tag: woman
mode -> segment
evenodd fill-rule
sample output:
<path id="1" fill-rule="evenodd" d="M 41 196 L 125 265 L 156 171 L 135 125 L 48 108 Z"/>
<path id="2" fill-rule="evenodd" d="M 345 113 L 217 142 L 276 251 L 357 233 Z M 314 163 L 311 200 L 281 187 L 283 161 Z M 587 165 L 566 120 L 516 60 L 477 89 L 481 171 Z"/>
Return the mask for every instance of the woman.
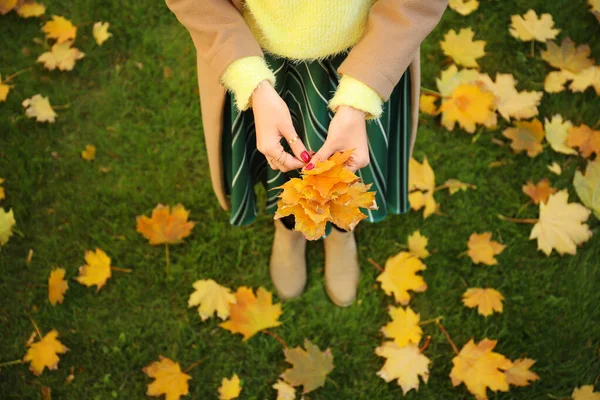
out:
<path id="1" fill-rule="evenodd" d="M 231 224 L 238 225 L 252 223 L 256 214 L 254 186 L 259 180 L 269 189 L 279 186 L 300 168 L 312 169 L 318 160 L 325 160 L 338 150 L 355 149 L 347 165 L 376 190 L 379 210 L 369 213 L 368 220 L 374 223 L 384 218 L 388 211 L 398 214 L 408 211 L 408 162 L 416 138 L 420 79 L 419 49 L 421 43 L 439 21 L 449 0 L 166 0 L 167 5 L 189 31 L 197 51 L 198 78 L 204 131 L 213 187 L 222 208 L 231 210 Z M 293 219 L 276 220 L 270 264 L 271 277 L 280 297 L 287 299 L 301 295 L 306 282 L 305 240 L 302 234 L 293 230 Z M 348 306 L 355 300 L 359 275 L 358 257 L 353 233 L 333 228 L 325 240 L 325 279 L 327 292 L 334 303 L 340 306 Z M 274 213 L 276 206 L 276 193 L 270 192 L 266 210 Z"/>

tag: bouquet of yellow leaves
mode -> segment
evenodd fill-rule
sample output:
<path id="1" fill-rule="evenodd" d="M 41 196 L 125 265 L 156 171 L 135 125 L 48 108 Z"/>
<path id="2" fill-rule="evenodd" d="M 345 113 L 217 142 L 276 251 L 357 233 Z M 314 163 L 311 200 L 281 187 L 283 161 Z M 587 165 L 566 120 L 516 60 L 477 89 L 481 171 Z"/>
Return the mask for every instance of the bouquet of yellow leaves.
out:
<path id="1" fill-rule="evenodd" d="M 295 218 L 295 226 L 294 230 L 302 232 L 308 240 L 316 240 L 324 235 L 327 222 L 331 222 L 338 227 L 350 232 L 366 215 L 361 212 L 359 208 L 376 209 L 375 192 L 368 192 L 370 186 L 360 182 L 360 178 L 343 165 L 350 157 L 353 150 L 348 150 L 334 154 L 327 161 L 317 162 L 313 170 L 304 170 L 301 178 L 293 178 L 280 187 L 283 191 L 279 196 L 278 206 L 274 219 L 279 219 L 293 214 Z"/>

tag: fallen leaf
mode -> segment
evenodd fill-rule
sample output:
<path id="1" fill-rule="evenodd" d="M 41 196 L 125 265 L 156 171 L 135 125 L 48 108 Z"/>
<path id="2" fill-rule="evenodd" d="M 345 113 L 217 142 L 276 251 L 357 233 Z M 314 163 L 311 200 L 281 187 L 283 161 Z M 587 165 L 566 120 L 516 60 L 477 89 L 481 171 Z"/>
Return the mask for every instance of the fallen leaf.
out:
<path id="1" fill-rule="evenodd" d="M 236 373 L 229 379 L 223 377 L 221 385 L 218 389 L 219 395 L 219 400 L 231 400 L 239 397 L 242 389 L 240 385 L 240 380 Z"/>
<path id="2" fill-rule="evenodd" d="M 0 0 L 0 15 L 4 15 L 13 10 L 16 6 L 18 2 L 17 0 Z"/>
<path id="3" fill-rule="evenodd" d="M 319 347 L 310 342 L 307 338 L 304 342 L 305 350 L 300 347 L 284 350 L 285 360 L 293 366 L 282 373 L 281 377 L 292 386 L 296 387 L 302 385 L 304 394 L 308 393 L 320 387 L 324 386 L 327 375 L 334 369 L 333 356 L 328 348 L 326 351 L 320 351 Z"/>
<path id="4" fill-rule="evenodd" d="M 438 205 L 435 201 L 434 197 L 435 185 L 435 174 L 426 157 L 424 157 L 422 164 L 413 158 L 410 159 L 409 164 L 409 201 L 413 210 L 418 210 L 423 208 L 423 217 L 427 218 L 434 213 L 438 209 Z"/>
<path id="5" fill-rule="evenodd" d="M 58 354 L 65 354 L 69 349 L 61 343 L 57 338 L 59 333 L 55 330 L 52 330 L 43 337 L 40 341 L 32 343 L 27 351 L 23 360 L 25 362 L 30 362 L 30 370 L 37 376 L 41 375 L 46 367 L 50 370 L 56 370 L 60 360 Z"/>
<path id="6" fill-rule="evenodd" d="M 279 381 L 271 387 L 277 390 L 277 396 L 276 400 L 296 400 L 296 392 L 295 388 L 290 385 L 283 380 L 279 380 Z"/>
<path id="7" fill-rule="evenodd" d="M 531 383 L 540 379 L 538 375 L 530 371 L 530 368 L 534 365 L 536 361 L 528 358 L 518 359 L 513 361 L 513 367 L 512 367 L 504 372 L 506 380 L 509 385 L 521 386 L 527 386 L 531 384 Z"/>
<path id="8" fill-rule="evenodd" d="M 573 126 L 569 120 L 564 121 L 561 115 L 558 114 L 553 116 L 551 120 L 545 119 L 544 128 L 546 136 L 546 139 L 554 151 L 564 154 L 577 154 L 577 151 L 567 145 L 568 132 Z"/>
<path id="9" fill-rule="evenodd" d="M 421 93 L 419 103 L 419 110 L 423 113 L 429 115 L 435 116 L 439 114 L 439 110 L 435 103 L 438 98 L 438 96 Z"/>
<path id="10" fill-rule="evenodd" d="M 585 207 L 577 203 L 568 203 L 568 190 L 561 190 L 555 194 L 551 195 L 546 203 L 540 203 L 540 212 L 539 221 L 533 226 L 529 239 L 538 239 L 538 250 L 549 256 L 554 248 L 561 255 L 565 253 L 575 255 L 577 245 L 587 241 L 592 236 L 592 232 L 587 224 L 584 223 L 588 218 L 591 212 Z"/>
<path id="11" fill-rule="evenodd" d="M 430 256 L 430 254 L 426 248 L 428 244 L 428 238 L 422 235 L 419 230 L 418 230 L 409 235 L 407 243 L 408 247 L 410 253 L 419 258 L 424 259 Z"/>
<path id="12" fill-rule="evenodd" d="M 85 150 L 81 151 L 81 156 L 84 160 L 89 161 L 91 161 L 95 159 L 96 155 L 96 147 L 92 145 L 86 145 Z"/>
<path id="13" fill-rule="evenodd" d="M 543 96 L 543 92 L 535 91 L 523 91 L 519 92 L 516 88 L 517 83 L 512 74 L 505 74 L 497 73 L 495 82 L 486 74 L 480 74 L 478 83 L 491 92 L 496 96 L 496 104 L 498 111 L 503 118 L 508 121 L 512 118 L 519 120 L 533 117 L 539 114 L 538 107 Z"/>
<path id="14" fill-rule="evenodd" d="M 150 245 L 171 244 L 175 244 L 180 242 L 186 237 L 190 235 L 195 222 L 188 221 L 189 211 L 185 210 L 184 206 L 180 204 L 171 207 L 163 205 L 159 203 L 153 210 L 150 218 L 143 216 L 136 217 L 137 224 L 136 230 L 149 240 Z"/>
<path id="15" fill-rule="evenodd" d="M 26 116 L 30 118 L 36 118 L 36 122 L 47 122 L 54 123 L 57 115 L 52 108 L 49 101 L 48 97 L 44 97 L 39 94 L 37 94 L 32 97 L 27 99 L 22 102 L 22 106 L 26 109 Z"/>
<path id="16" fill-rule="evenodd" d="M 462 348 L 457 356 L 452 359 L 453 367 L 450 374 L 453 387 L 464 383 L 469 391 L 479 399 L 487 399 L 487 388 L 495 392 L 498 391 L 508 392 L 509 386 L 503 371 L 508 370 L 513 367 L 513 363 L 503 355 L 492 351 L 497 344 L 497 340 L 490 340 L 486 338 L 476 345 L 472 339 Z"/>
<path id="17" fill-rule="evenodd" d="M 3 187 L 1 186 L 0 185 L 0 201 L 1 200 L 5 199 L 5 192 Z M 3 178 L 0 178 L 0 184 L 1 185 L 3 184 L 4 180 Z"/>
<path id="18" fill-rule="evenodd" d="M 583 124 L 577 127 L 572 127 L 568 130 L 567 145 L 574 147 L 578 147 L 582 156 L 586 158 L 591 158 L 594 153 L 598 156 L 600 156 L 600 130 L 592 130 L 588 125 Z"/>
<path id="19" fill-rule="evenodd" d="M 94 251 L 86 250 L 85 257 L 86 264 L 79 267 L 79 276 L 75 278 L 79 283 L 89 287 L 97 285 L 97 292 L 104 286 L 106 282 L 111 276 L 111 260 L 104 251 L 98 248 Z"/>
<path id="20" fill-rule="evenodd" d="M 600 400 L 600 392 L 594 392 L 594 385 L 586 385 L 579 388 L 575 388 L 572 394 L 572 400 Z"/>
<path id="21" fill-rule="evenodd" d="M 11 209 L 7 212 L 2 208 L 0 208 L 0 247 L 6 244 L 13 233 L 13 228 L 16 223 L 14 216 L 13 210 Z"/>
<path id="22" fill-rule="evenodd" d="M 530 197 L 536 206 L 541 202 L 545 203 L 550 195 L 556 193 L 557 189 L 551 186 L 550 181 L 546 178 L 542 178 L 536 185 L 532 181 L 528 181 L 526 185 L 523 185 L 522 189 L 523 193 Z"/>
<path id="23" fill-rule="evenodd" d="M 573 180 L 573 184 L 578 196 L 584 205 L 594 212 L 595 217 L 600 220 L 600 158 L 596 157 L 595 161 L 588 161 L 584 175 L 580 171 L 576 171 Z"/>
<path id="24" fill-rule="evenodd" d="M 544 90 L 548 93 L 557 93 L 561 92 L 565 90 L 565 85 L 572 76 L 564 71 L 551 71 L 546 77 L 544 83 Z"/>
<path id="25" fill-rule="evenodd" d="M 561 175 L 562 173 L 562 169 L 560 165 L 556 162 L 551 163 L 553 164 L 547 166 L 548 170 L 553 173 L 557 175 Z"/>
<path id="26" fill-rule="evenodd" d="M 46 35 L 47 38 L 52 39 L 56 39 L 58 43 L 62 43 L 71 39 L 75 40 L 77 31 L 77 27 L 73 25 L 70 21 L 61 16 L 53 15 L 52 20 L 47 22 L 43 25 L 42 30 Z"/>
<path id="27" fill-rule="evenodd" d="M 198 312 L 203 322 L 214 315 L 215 312 L 220 319 L 225 320 L 229 317 L 230 309 L 230 303 L 236 304 L 236 296 L 232 294 L 230 289 L 220 285 L 212 279 L 206 280 L 198 280 L 193 285 L 195 290 L 190 296 L 188 303 L 188 307 L 198 307 Z"/>
<path id="28" fill-rule="evenodd" d="M 504 298 L 500 292 L 494 289 L 488 288 L 468 288 L 463 295 L 463 302 L 466 307 L 473 308 L 478 307 L 478 313 L 486 317 L 496 312 L 501 313 L 503 312 L 503 302 Z"/>
<path id="29" fill-rule="evenodd" d="M 449 131 L 453 130 L 457 122 L 468 133 L 475 133 L 476 125 L 486 123 L 494 113 L 495 97 L 493 93 L 483 90 L 478 86 L 474 84 L 464 84 L 457 87 L 452 93 L 451 97 L 444 99 L 440 107 L 442 114 L 442 123 Z"/>
<path id="30" fill-rule="evenodd" d="M 49 70 L 53 70 L 57 68 L 62 71 L 69 71 L 73 70 L 76 61 L 84 58 L 85 54 L 76 48 L 72 47 L 73 41 L 69 40 L 64 42 L 58 42 L 52 46 L 51 51 L 43 53 L 37 58 L 36 62 L 43 63 L 45 68 Z"/>
<path id="31" fill-rule="evenodd" d="M 594 60 L 589 58 L 591 53 L 590 45 L 580 45 L 576 47 L 574 42 L 568 37 L 562 40 L 560 47 L 555 42 L 551 41 L 546 42 L 547 49 L 541 52 L 542 59 L 555 68 L 563 70 L 567 70 L 574 73 L 578 73 L 591 66 L 594 64 Z"/>
<path id="32" fill-rule="evenodd" d="M 588 4 L 591 6 L 590 11 L 598 20 L 600 23 L 600 0 L 588 0 Z"/>
<path id="33" fill-rule="evenodd" d="M 515 127 L 504 129 L 502 135 L 512 140 L 511 147 L 515 153 L 526 151 L 528 156 L 533 158 L 540 154 L 543 150 L 542 142 L 545 136 L 545 132 L 541 123 L 537 118 L 531 121 L 519 121 L 515 122 Z"/>
<path id="34" fill-rule="evenodd" d="M 600 96 L 600 66 L 596 66 L 594 65 L 576 74 L 568 74 L 569 79 L 572 79 L 570 86 L 571 91 L 575 93 L 583 92 L 590 87 L 594 88 L 597 95 Z"/>
<path id="35" fill-rule="evenodd" d="M 389 314 L 392 319 L 392 321 L 385 325 L 381 330 L 385 337 L 394 339 L 394 341 L 400 348 L 410 343 L 417 344 L 420 342 L 423 332 L 419 325 L 420 318 L 419 314 L 417 314 L 409 307 L 403 308 L 390 306 L 389 310 Z"/>
<path id="36" fill-rule="evenodd" d="M 250 288 L 243 286 L 238 288 L 235 294 L 236 298 L 236 304 L 230 304 L 230 319 L 218 325 L 233 333 L 239 333 L 244 336 L 243 341 L 246 341 L 258 332 L 265 329 L 281 325 L 278 319 L 282 313 L 281 304 L 272 304 L 272 294 L 263 288 L 258 288 L 256 297 Z"/>
<path id="37" fill-rule="evenodd" d="M 482 40 L 473 41 L 474 33 L 471 27 L 466 28 L 461 28 L 458 34 L 452 29 L 445 34 L 444 40 L 440 42 L 441 47 L 445 55 L 450 56 L 456 64 L 462 65 L 468 67 L 479 67 L 477 60 L 485 55 L 484 49 L 486 42 Z"/>
<path id="38" fill-rule="evenodd" d="M 377 277 L 377 281 L 381 283 L 381 287 L 388 296 L 393 294 L 396 302 L 406 306 L 409 302 L 410 298 L 409 290 L 417 292 L 423 292 L 428 288 L 422 276 L 415 274 L 426 269 L 425 264 L 418 258 L 407 252 L 401 252 L 387 260 L 384 271 Z"/>
<path id="39" fill-rule="evenodd" d="M 12 87 L 12 85 L 9 85 L 4 82 L 3 82 L 1 74 L 0 75 L 0 102 L 4 102 L 7 98 L 9 92 Z"/>
<path id="40" fill-rule="evenodd" d="M 20 5 L 16 10 L 18 15 L 23 18 L 39 17 L 45 14 L 47 8 L 42 4 L 35 2 L 28 2 Z"/>
<path id="41" fill-rule="evenodd" d="M 457 65 L 453 64 L 445 70 L 440 73 L 440 78 L 436 78 L 436 84 L 440 93 L 443 98 L 447 98 L 451 96 L 454 91 L 460 86 L 466 84 L 473 84 L 480 78 L 480 73 L 475 69 L 463 69 L 459 71 Z"/>
<path id="42" fill-rule="evenodd" d="M 376 348 L 375 353 L 379 356 L 387 358 L 383 368 L 376 374 L 387 382 L 397 379 L 397 383 L 402 389 L 404 395 L 412 389 L 418 391 L 420 382 L 419 381 L 419 376 L 425 384 L 429 377 L 429 370 L 428 366 L 430 361 L 426 356 L 422 354 L 417 345 L 412 343 L 402 347 L 393 342 L 384 342 L 381 346 Z"/>
<path id="43" fill-rule="evenodd" d="M 469 15 L 479 7 L 479 3 L 478 0 L 449 0 L 448 4 L 449 8 L 464 16 Z"/>
<path id="44" fill-rule="evenodd" d="M 481 234 L 473 233 L 470 237 L 468 243 L 468 254 L 472 261 L 476 264 L 482 263 L 486 265 L 496 265 L 497 261 L 494 256 L 499 254 L 504 250 L 506 246 L 490 239 L 492 238 L 492 232 L 485 232 Z"/>
<path id="45" fill-rule="evenodd" d="M 112 33 L 107 32 L 110 25 L 108 22 L 96 22 L 93 27 L 93 36 L 96 41 L 97 44 L 101 46 L 102 44 L 112 36 Z"/>
<path id="46" fill-rule="evenodd" d="M 62 268 L 56 268 L 51 271 L 48 282 L 49 295 L 49 301 L 54 307 L 57 303 L 62 304 L 64 300 L 64 294 L 68 288 L 68 283 L 64 279 L 66 271 Z"/>
<path id="47" fill-rule="evenodd" d="M 471 189 L 475 189 L 478 187 L 477 186 L 469 183 L 465 183 L 460 181 L 456 179 L 449 179 L 441 186 L 448 189 L 450 195 L 452 195 L 456 193 L 461 190 L 465 191 L 470 188 Z"/>
<path id="48" fill-rule="evenodd" d="M 167 400 L 179 400 L 181 396 L 189 394 L 188 380 L 192 377 L 181 371 L 180 364 L 160 355 L 158 360 L 145 367 L 142 370 L 146 375 L 155 380 L 149 384 L 146 395 L 158 397 L 164 394 Z"/>
<path id="49" fill-rule="evenodd" d="M 530 8 L 524 16 L 516 15 L 511 16 L 511 25 L 509 31 L 512 36 L 522 41 L 530 41 L 535 40 L 543 43 L 550 39 L 554 39 L 561 30 L 554 28 L 554 22 L 551 15 L 547 13 L 541 14 L 539 18 L 534 10 Z"/>

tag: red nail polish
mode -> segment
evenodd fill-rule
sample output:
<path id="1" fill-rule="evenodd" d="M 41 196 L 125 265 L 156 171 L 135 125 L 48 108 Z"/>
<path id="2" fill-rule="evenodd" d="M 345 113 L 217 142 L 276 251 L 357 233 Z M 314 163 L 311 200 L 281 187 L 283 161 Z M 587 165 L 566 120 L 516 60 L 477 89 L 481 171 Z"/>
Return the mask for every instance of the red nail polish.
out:
<path id="1" fill-rule="evenodd" d="M 303 151 L 301 154 L 301 156 L 302 160 L 306 163 L 310 161 L 310 156 L 308 152 L 307 151 Z"/>
<path id="2" fill-rule="evenodd" d="M 305 169 L 308 170 L 312 170 L 314 167 L 315 166 L 311 163 L 307 164 L 309 165 L 306 165 Z"/>

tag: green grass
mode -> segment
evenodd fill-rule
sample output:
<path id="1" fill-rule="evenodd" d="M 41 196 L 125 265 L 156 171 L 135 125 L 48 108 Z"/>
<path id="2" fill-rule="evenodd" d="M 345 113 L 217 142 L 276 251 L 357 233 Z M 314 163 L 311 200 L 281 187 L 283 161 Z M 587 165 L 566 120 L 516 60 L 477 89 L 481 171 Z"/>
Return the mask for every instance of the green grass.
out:
<path id="1" fill-rule="evenodd" d="M 267 266 L 273 222 L 264 212 L 251 227 L 233 228 L 212 194 L 203 140 L 196 80 L 195 51 L 188 34 L 162 2 L 143 0 L 133 2 L 80 0 L 71 4 L 47 0 L 48 14 L 64 15 L 76 23 L 109 20 L 114 36 L 101 48 L 91 38 L 91 24 L 81 26 L 76 45 L 87 54 L 71 73 L 49 72 L 39 66 L 15 79 L 7 102 L 0 104 L 0 177 L 5 178 L 6 199 L 0 205 L 14 210 L 19 231 L 0 252 L 0 362 L 23 358 L 27 339 L 33 330 L 30 315 L 45 333 L 56 328 L 70 351 L 61 357 L 58 370 L 35 377 L 24 364 L 0 369 L 0 399 L 39 399 L 40 385 L 51 386 L 54 399 L 144 399 L 148 379 L 140 370 L 161 354 L 180 362 L 184 368 L 198 360 L 205 360 L 191 372 L 190 399 L 215 398 L 221 378 L 237 373 L 244 381 L 243 399 L 275 398 L 272 385 L 287 366 L 279 343 L 263 334 L 246 342 L 218 327 L 214 319 L 203 324 L 194 310 L 186 308 L 193 281 L 207 277 L 233 288 L 243 285 L 272 289 Z M 533 369 L 543 378 L 528 388 L 513 388 L 509 393 L 490 394 L 490 399 L 546 399 L 551 395 L 568 399 L 574 387 L 597 382 L 600 374 L 600 225 L 592 216 L 589 222 L 596 235 L 573 256 L 544 256 L 528 238 L 531 226 L 500 221 L 496 214 L 514 216 L 527 199 L 521 192 L 521 184 L 547 176 L 556 187 L 569 189 L 571 201 L 578 201 L 570 180 L 582 161 L 547 150 L 535 159 L 513 154 L 509 147 L 493 144 L 505 125 L 483 133 L 475 143 L 462 131 L 448 132 L 432 119 L 423 117 L 414 157 L 428 156 L 440 183 L 451 177 L 478 185 L 478 189 L 449 196 L 446 192 L 435 194 L 444 215 L 423 219 L 420 212 L 391 217 L 375 225 L 361 223 L 357 233 L 362 271 L 358 304 L 343 310 L 330 303 L 323 288 L 323 250 L 320 241 L 308 245 L 309 281 L 305 295 L 283 305 L 282 326 L 273 330 L 291 346 L 302 345 L 304 337 L 333 352 L 335 367 L 326 386 L 307 396 L 311 399 L 398 399 L 403 395 L 396 383 L 387 384 L 374 374 L 384 363 L 373 351 L 383 339 L 379 329 L 388 321 L 387 308 L 393 302 L 376 285 L 377 270 L 366 261 L 370 257 L 383 264 L 416 228 L 429 237 L 433 255 L 426 260 L 428 291 L 415 295 L 410 305 L 426 319 L 444 315 L 443 323 L 459 347 L 471 339 L 499 339 L 497 350 L 512 359 L 526 356 L 538 360 Z M 487 40 L 487 55 L 479 62 L 483 71 L 513 73 L 521 89 L 540 90 L 548 68 L 539 57 L 531 58 L 529 44 L 516 41 L 508 33 L 509 16 L 529 9 L 552 13 L 563 38 L 568 35 L 577 43 L 590 43 L 594 57 L 600 60 L 600 26 L 581 0 L 535 0 L 485 1 L 478 12 L 464 18 L 449 10 L 423 46 L 423 87 L 435 88 L 434 79 L 446 65 L 438 43 L 447 30 L 473 26 L 478 39 Z M 135 230 L 135 216 L 149 213 L 157 203 L 186 205 L 197 225 L 185 243 L 172 247 L 172 271 L 167 280 L 164 273 L 164 247 L 151 247 Z M 99 293 L 72 280 L 63 305 L 50 306 L 45 285 L 52 266 L 64 267 L 70 279 L 76 275 L 86 249 L 105 249 L 117 267 L 133 269 L 133 273 L 116 272 Z M 21 20 L 14 13 L 0 18 L 0 73 L 4 76 L 33 65 L 42 48 L 31 40 L 42 36 L 38 19 Z M 425 354 L 432 359 L 430 383 L 406 395 L 407 399 L 473 399 L 463 386 L 453 389 L 448 377 L 453 353 L 444 336 L 431 324 L 423 329 L 433 338 Z M 565 93 L 543 96 L 540 118 L 558 113 L 578 124 L 597 125 L 600 100 L 591 89 L 582 94 Z M 471 233 L 489 231 L 506 246 L 496 267 L 475 266 L 462 254 Z M 506 296 L 504 313 L 485 318 L 461 305 L 460 296 L 468 286 L 493 286 Z M 38 124 L 24 117 L 21 101 L 37 93 L 50 97 L 53 105 L 64 105 L 55 124 Z M 79 154 L 90 143 L 98 148 L 97 160 L 88 164 Z M 551 175 L 545 167 L 554 160 L 563 166 L 562 176 Z M 537 208 L 529 205 L 518 217 L 537 218 Z M 508 165 L 488 170 L 489 162 L 506 160 Z M 166 66 L 174 70 L 170 80 L 162 76 Z M 31 264 L 25 262 L 29 249 L 35 251 Z M 76 379 L 64 384 L 72 367 Z"/>

